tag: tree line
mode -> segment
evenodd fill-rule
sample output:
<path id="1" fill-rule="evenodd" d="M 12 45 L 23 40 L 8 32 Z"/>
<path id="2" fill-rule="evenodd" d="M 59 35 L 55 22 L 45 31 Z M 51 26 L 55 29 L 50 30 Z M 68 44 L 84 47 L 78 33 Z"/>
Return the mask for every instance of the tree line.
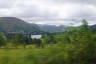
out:
<path id="1" fill-rule="evenodd" d="M 59 33 L 55 34 L 50 34 L 50 33 L 43 35 L 41 39 L 33 39 L 22 34 L 21 33 L 17 34 L 16 34 L 10 38 L 6 36 L 5 35 L 4 33 L 0 33 L 0 47 L 4 47 L 10 45 L 11 45 L 16 48 L 18 47 L 16 46 L 23 45 L 25 49 L 26 45 L 31 45 L 35 44 L 37 48 L 38 47 L 39 47 L 43 48 L 46 44 L 50 45 L 51 44 L 56 44 L 60 42 L 65 43 L 80 44 L 84 42 L 84 43 L 87 42 L 91 43 L 91 41 L 95 41 L 96 36 L 95 35 L 91 29 L 88 25 L 87 21 L 86 20 L 82 20 L 82 25 L 81 26 L 77 28 L 78 27 L 69 27 L 65 32 L 61 33 L 57 34 Z"/>

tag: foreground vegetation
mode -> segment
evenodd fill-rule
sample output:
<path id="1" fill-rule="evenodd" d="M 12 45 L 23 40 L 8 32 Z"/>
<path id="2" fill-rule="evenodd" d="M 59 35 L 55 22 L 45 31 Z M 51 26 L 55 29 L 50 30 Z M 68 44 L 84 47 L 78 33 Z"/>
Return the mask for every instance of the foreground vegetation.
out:
<path id="1" fill-rule="evenodd" d="M 51 33 L 51 35 L 49 34 L 42 37 L 42 39 L 36 39 L 32 40 L 26 37 L 20 36 L 22 35 L 18 36 L 17 35 L 12 39 L 7 39 L 1 36 L 0 37 L 0 47 L 1 45 L 0 54 L 0 64 L 96 64 L 96 35 L 90 28 L 85 20 L 83 20 L 83 24 L 79 27 L 77 28 L 71 27 L 65 32 L 61 34 L 56 34 L 52 35 Z M 5 48 L 7 49 L 4 49 Z"/>

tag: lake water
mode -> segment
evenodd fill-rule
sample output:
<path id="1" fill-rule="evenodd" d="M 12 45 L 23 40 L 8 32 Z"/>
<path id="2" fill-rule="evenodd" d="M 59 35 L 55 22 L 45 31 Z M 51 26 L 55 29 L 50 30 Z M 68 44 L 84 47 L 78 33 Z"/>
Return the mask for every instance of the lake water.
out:
<path id="1" fill-rule="evenodd" d="M 31 38 L 34 39 L 39 39 L 43 36 L 41 35 L 31 35 Z"/>

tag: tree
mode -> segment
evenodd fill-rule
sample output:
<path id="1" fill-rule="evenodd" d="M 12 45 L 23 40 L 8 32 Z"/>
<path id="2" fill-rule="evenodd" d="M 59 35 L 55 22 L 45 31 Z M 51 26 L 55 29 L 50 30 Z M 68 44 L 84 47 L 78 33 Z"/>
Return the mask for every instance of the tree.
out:
<path id="1" fill-rule="evenodd" d="M 21 45 L 25 46 L 23 47 L 26 48 L 26 45 L 31 44 L 32 44 L 32 39 L 29 37 L 23 35 L 21 39 Z"/>
<path id="2" fill-rule="evenodd" d="M 36 44 L 36 47 L 42 47 L 42 40 L 38 39 L 34 39 L 34 44 Z"/>
<path id="3" fill-rule="evenodd" d="M 17 34 L 14 36 L 13 37 L 11 40 L 13 42 L 11 42 L 14 47 L 17 48 L 18 45 L 20 45 L 20 38 L 18 34 Z"/>
<path id="4" fill-rule="evenodd" d="M 3 46 L 7 45 L 6 44 L 6 40 L 4 35 L 2 34 L 0 34 L 0 47 Z"/>
<path id="5" fill-rule="evenodd" d="M 32 44 L 32 39 L 31 38 L 26 36 L 22 34 L 14 34 L 16 35 L 12 38 L 13 44 L 16 48 L 18 45 L 23 45 L 24 47 L 25 49 L 26 47 L 26 45 L 31 44 Z"/>
<path id="6" fill-rule="evenodd" d="M 78 60 L 78 63 L 85 62 L 84 64 L 88 63 L 86 64 L 88 64 L 89 61 L 89 64 L 94 62 L 95 64 L 95 61 L 94 61 L 96 58 L 96 50 L 95 52 L 96 48 L 96 45 L 94 37 L 96 36 L 93 37 L 94 34 L 92 34 L 92 31 L 88 25 L 87 21 L 86 20 L 82 20 L 82 25 L 78 28 L 79 29 L 72 32 L 72 30 L 70 35 L 70 31 L 68 36 L 71 43 L 71 44 L 75 45 L 73 46 L 77 48 L 74 48 L 74 50 L 77 54 L 74 55 L 74 52 L 70 52 L 70 56 L 74 56 L 75 57 L 70 59 L 72 60 L 73 58 L 74 60 Z M 78 55 L 82 55 L 83 56 L 81 56 Z M 80 56 L 79 57 L 78 57 L 76 56 Z"/>

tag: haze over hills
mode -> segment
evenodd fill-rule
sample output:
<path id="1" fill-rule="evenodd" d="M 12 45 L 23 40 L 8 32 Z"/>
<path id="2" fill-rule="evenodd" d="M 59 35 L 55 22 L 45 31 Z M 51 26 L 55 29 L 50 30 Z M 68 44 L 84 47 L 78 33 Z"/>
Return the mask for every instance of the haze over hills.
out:
<path id="1" fill-rule="evenodd" d="M 54 25 L 40 25 L 39 23 L 39 27 L 40 27 L 42 31 L 50 33 L 57 33 L 64 32 L 67 28 L 67 26 L 62 25 L 58 26 Z"/>
<path id="2" fill-rule="evenodd" d="M 64 32 L 65 31 L 67 27 L 62 25 L 62 26 L 48 25 L 43 25 L 37 24 L 39 25 L 36 24 L 28 23 L 23 20 L 19 19 L 15 17 L 0 17 L 0 32 L 22 32 L 27 33 L 36 34 L 45 33 L 46 32 L 51 33 Z"/>
<path id="3" fill-rule="evenodd" d="M 21 32 L 28 33 L 37 34 L 42 32 L 39 26 L 35 24 L 31 24 L 24 21 L 20 19 L 13 17 L 0 17 L 0 32 Z"/>
<path id="4" fill-rule="evenodd" d="M 91 28 L 95 34 L 96 32 L 96 24 L 94 25 L 92 25 Z"/>
<path id="5" fill-rule="evenodd" d="M 66 29 L 67 31 L 67 29 L 69 26 L 62 25 L 58 26 L 54 25 L 50 25 L 46 24 L 48 25 L 44 24 L 38 24 L 28 23 L 21 19 L 14 17 L 0 17 L 0 32 L 22 32 L 32 34 L 36 34 L 49 33 L 57 33 L 64 32 Z M 92 30 L 96 30 L 96 25 L 93 25 L 91 26 Z"/>

